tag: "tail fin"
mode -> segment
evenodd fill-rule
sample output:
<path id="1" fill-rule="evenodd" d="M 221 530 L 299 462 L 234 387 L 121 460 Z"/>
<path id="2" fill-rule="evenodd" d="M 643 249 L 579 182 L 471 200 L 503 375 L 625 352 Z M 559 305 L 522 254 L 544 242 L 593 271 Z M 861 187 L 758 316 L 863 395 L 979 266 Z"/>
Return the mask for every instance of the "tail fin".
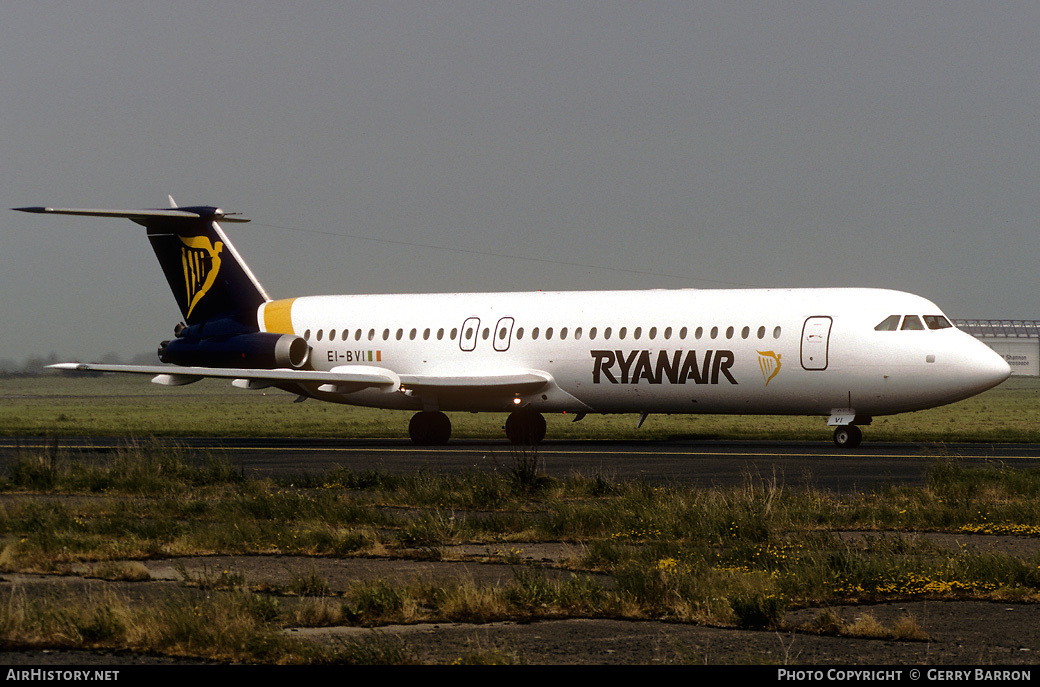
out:
<path id="1" fill-rule="evenodd" d="M 256 330 L 256 311 L 262 303 L 271 300 L 216 221 L 241 222 L 250 221 L 209 206 L 179 208 L 140 210 L 107 210 L 36 207 L 13 208 L 25 212 L 126 218 L 143 225 L 187 325 L 201 324 L 212 320 L 231 319 Z"/>

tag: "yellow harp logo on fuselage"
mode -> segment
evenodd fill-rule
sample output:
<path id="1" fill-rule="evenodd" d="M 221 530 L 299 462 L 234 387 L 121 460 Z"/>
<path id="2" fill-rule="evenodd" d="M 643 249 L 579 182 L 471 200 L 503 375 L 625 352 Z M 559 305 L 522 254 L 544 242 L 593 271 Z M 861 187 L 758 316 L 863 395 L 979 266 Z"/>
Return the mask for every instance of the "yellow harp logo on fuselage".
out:
<path id="1" fill-rule="evenodd" d="M 188 306 L 185 318 L 190 318 L 192 311 L 197 304 L 207 293 L 214 283 L 220 268 L 221 260 L 219 256 L 223 249 L 223 242 L 217 241 L 214 245 L 206 236 L 189 237 L 179 236 L 182 243 L 182 263 L 184 274 Z"/>
<path id="2" fill-rule="evenodd" d="M 781 366 L 781 354 L 770 351 L 758 351 L 760 368 L 766 385 L 779 373 Z"/>

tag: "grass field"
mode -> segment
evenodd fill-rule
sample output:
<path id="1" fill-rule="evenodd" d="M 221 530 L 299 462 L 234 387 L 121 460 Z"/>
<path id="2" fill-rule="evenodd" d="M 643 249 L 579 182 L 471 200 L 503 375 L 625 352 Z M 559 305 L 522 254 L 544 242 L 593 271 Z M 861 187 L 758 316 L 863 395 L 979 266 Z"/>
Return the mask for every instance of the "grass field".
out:
<path id="1" fill-rule="evenodd" d="M 294 396 L 274 389 L 264 392 L 239 390 L 222 381 L 205 380 L 186 387 L 170 388 L 151 384 L 147 377 L 127 376 L 79 377 L 49 376 L 0 379 L 0 435 L 248 436 L 296 436 L 382 438 L 406 438 L 410 412 L 360 408 L 317 402 L 293 403 Z M 956 404 L 920 412 L 877 418 L 865 432 L 865 440 L 941 442 L 966 441 L 1031 443 L 1040 441 L 1040 378 L 1015 378 L 981 395 Z M 548 439 L 658 440 L 675 438 L 790 439 L 830 439 L 830 431 L 821 417 L 747 416 L 651 416 L 641 429 L 636 429 L 637 415 L 589 416 L 575 424 L 569 415 L 547 414 Z M 454 436 L 460 438 L 504 438 L 504 414 L 450 413 Z"/>

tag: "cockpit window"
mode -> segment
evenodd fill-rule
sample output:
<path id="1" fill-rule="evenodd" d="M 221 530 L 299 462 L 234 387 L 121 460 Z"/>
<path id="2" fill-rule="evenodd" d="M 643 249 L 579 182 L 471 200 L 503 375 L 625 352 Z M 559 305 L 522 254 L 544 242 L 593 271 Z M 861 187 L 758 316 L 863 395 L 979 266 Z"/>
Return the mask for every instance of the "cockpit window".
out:
<path id="1" fill-rule="evenodd" d="M 914 315 L 907 315 L 904 319 L 901 329 L 904 330 L 922 330 L 925 328 L 918 316 Z"/>
<path id="2" fill-rule="evenodd" d="M 875 331 L 894 331 L 898 329 L 900 319 L 900 315 L 891 315 L 875 327 Z"/>
<path id="3" fill-rule="evenodd" d="M 928 329 L 935 330 L 948 328 L 952 327 L 951 323 L 944 316 L 938 315 L 940 316 L 924 316 L 925 323 Z"/>
<path id="4" fill-rule="evenodd" d="M 941 315 L 929 316 L 923 316 L 924 324 L 922 324 L 921 317 L 914 315 L 906 315 L 905 317 L 898 315 L 891 315 L 874 327 L 876 331 L 917 330 L 924 330 L 927 325 L 927 329 L 934 330 L 949 328 L 953 326 L 946 317 Z M 902 327 L 899 326 L 902 319 Z"/>

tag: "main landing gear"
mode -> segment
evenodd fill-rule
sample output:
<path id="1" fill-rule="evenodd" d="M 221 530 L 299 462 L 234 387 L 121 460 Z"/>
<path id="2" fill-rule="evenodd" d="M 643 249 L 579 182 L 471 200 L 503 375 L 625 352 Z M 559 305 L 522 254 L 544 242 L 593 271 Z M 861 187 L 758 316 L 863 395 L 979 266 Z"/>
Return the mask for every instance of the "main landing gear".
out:
<path id="1" fill-rule="evenodd" d="M 451 424 L 449 418 L 441 411 L 421 411 L 412 416 L 409 425 L 409 435 L 414 444 L 425 446 L 444 445 L 449 441 L 451 434 Z M 546 423 L 541 414 L 532 411 L 520 410 L 510 413 L 505 424 L 506 435 L 510 442 L 516 445 L 532 446 L 542 442 L 546 433 Z"/>
<path id="2" fill-rule="evenodd" d="M 423 411 L 415 414 L 411 419 L 409 425 L 409 434 L 412 441 L 418 445 L 443 445 L 447 443 L 451 434 L 451 424 L 449 419 L 444 413 L 437 411 Z"/>
<path id="3" fill-rule="evenodd" d="M 512 444 L 531 446 L 536 445 L 542 441 L 546 433 L 546 422 L 541 414 L 533 411 L 525 410 L 511 412 L 505 423 L 505 429 L 507 437 Z"/>
<path id="4" fill-rule="evenodd" d="M 862 438 L 862 432 L 857 425 L 844 425 L 836 427 L 833 436 L 834 444 L 840 448 L 854 448 L 860 445 Z"/>

